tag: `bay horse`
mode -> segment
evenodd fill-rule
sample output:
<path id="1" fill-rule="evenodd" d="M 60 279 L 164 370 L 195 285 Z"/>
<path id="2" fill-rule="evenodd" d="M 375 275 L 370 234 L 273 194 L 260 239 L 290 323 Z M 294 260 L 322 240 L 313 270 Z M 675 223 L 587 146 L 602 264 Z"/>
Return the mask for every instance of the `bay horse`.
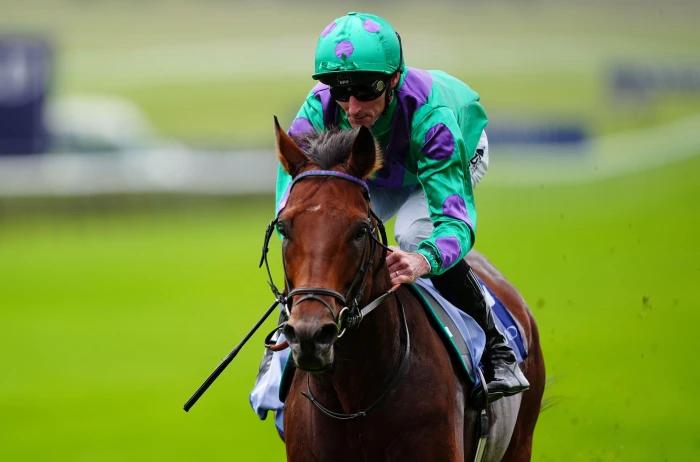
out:
<path id="1" fill-rule="evenodd" d="M 472 384 L 459 374 L 447 349 L 431 325 L 418 299 L 406 286 L 392 287 L 385 261 L 387 249 L 378 238 L 381 221 L 372 213 L 365 179 L 378 170 L 383 159 L 368 128 L 351 131 L 331 131 L 305 140 L 304 150 L 281 129 L 275 117 L 276 144 L 279 161 L 293 179 L 291 190 L 277 217 L 277 228 L 283 239 L 282 248 L 289 318 L 283 328 L 296 368 L 286 400 L 284 426 L 287 460 L 292 461 L 463 461 L 474 460 L 477 411 L 472 405 Z M 504 303 L 523 328 L 530 354 L 521 366 L 532 387 L 522 394 L 496 401 L 487 407 L 491 422 L 484 460 L 530 461 L 534 428 L 539 414 L 544 385 L 544 364 L 535 320 L 521 296 L 484 257 L 474 254 L 468 259 L 475 271 Z"/>

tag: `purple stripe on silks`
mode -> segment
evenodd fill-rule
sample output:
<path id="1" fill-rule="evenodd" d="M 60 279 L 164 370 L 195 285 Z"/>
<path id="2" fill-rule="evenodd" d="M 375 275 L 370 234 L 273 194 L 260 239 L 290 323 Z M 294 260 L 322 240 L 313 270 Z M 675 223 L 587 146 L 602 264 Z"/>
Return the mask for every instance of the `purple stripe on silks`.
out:
<path id="1" fill-rule="evenodd" d="M 406 170 L 402 162 L 392 159 L 387 159 L 384 160 L 382 169 L 379 170 L 374 178 L 370 180 L 370 183 L 377 186 L 388 188 L 401 188 L 404 182 L 404 178 L 406 174 Z"/>
<path id="2" fill-rule="evenodd" d="M 383 187 L 396 188 L 402 186 L 405 173 L 404 166 L 409 153 L 410 145 L 410 131 L 414 113 L 427 102 L 432 88 L 432 78 L 427 71 L 413 68 L 408 68 L 404 81 L 396 93 L 398 107 L 394 115 L 391 137 L 385 151 L 385 166 L 379 172 L 373 183 Z"/>
<path id="3" fill-rule="evenodd" d="M 332 22 L 326 26 L 321 33 L 321 37 L 325 37 L 329 34 L 336 28 L 337 24 L 336 22 Z"/>
<path id="4" fill-rule="evenodd" d="M 313 89 L 312 91 L 315 97 L 321 102 L 323 114 L 324 128 L 329 129 L 337 126 L 337 120 L 339 107 L 335 101 L 331 98 L 329 86 L 319 82 Z"/>
<path id="5" fill-rule="evenodd" d="M 441 237 L 436 239 L 435 243 L 440 253 L 442 264 L 441 263 L 442 268 L 448 268 L 460 257 L 461 249 L 458 239 L 455 237 L 449 236 L 451 237 Z"/>
<path id="6" fill-rule="evenodd" d="M 471 222 L 469 218 L 465 202 L 463 198 L 459 194 L 455 194 L 447 197 L 443 203 L 442 211 L 443 215 L 449 216 L 462 221 L 466 223 L 471 227 Z"/>
<path id="7" fill-rule="evenodd" d="M 425 143 L 421 151 L 430 158 L 436 160 L 442 160 L 451 157 L 454 151 L 455 144 L 453 135 L 447 126 L 442 123 L 438 123 L 430 128 L 425 135 Z"/>
<path id="8" fill-rule="evenodd" d="M 315 131 L 310 121 L 303 117 L 298 117 L 294 119 L 294 120 L 288 132 L 289 136 L 300 137 L 315 133 Z"/>
<path id="9" fill-rule="evenodd" d="M 382 27 L 377 23 L 371 19 L 368 19 L 364 21 L 363 26 L 365 30 L 371 33 L 375 33 L 379 31 Z"/>
<path id="10" fill-rule="evenodd" d="M 335 55 L 339 58 L 347 58 L 351 57 L 354 51 L 354 47 L 351 42 L 347 40 L 343 40 L 336 45 L 335 50 Z"/>

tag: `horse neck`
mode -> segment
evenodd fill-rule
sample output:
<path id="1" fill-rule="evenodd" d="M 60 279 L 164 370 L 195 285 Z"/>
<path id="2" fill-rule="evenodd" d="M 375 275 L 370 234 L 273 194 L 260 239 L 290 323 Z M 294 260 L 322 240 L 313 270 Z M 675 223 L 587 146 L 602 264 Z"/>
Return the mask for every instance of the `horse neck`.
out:
<path id="1" fill-rule="evenodd" d="M 383 390 L 389 377 L 399 365 L 402 353 L 402 326 L 396 296 L 389 296 L 384 302 L 363 320 L 357 329 L 346 333 L 336 346 L 336 367 L 332 373 L 320 379 L 332 387 L 337 398 L 344 407 L 355 408 L 368 404 Z M 371 286 L 371 300 L 386 292 L 389 287 L 389 278 L 385 266 L 375 274 Z"/>

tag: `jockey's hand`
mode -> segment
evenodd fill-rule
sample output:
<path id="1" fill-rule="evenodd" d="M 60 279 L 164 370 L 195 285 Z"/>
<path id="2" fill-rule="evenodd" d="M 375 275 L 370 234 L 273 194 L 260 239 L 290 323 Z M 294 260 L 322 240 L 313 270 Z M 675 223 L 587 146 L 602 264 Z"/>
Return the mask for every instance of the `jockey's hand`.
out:
<path id="1" fill-rule="evenodd" d="M 419 253 L 406 252 L 397 247 L 391 246 L 392 252 L 388 254 L 386 259 L 387 265 L 390 275 L 392 285 L 404 284 L 411 284 L 418 278 L 423 276 L 430 271 L 430 266 L 426 259 Z"/>

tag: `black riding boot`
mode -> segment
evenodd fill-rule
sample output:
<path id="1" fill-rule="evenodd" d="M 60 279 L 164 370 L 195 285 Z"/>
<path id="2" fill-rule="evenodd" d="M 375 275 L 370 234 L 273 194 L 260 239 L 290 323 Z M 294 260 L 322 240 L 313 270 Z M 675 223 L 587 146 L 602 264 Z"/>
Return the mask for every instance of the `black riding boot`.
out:
<path id="1" fill-rule="evenodd" d="M 473 318 L 485 332 L 486 338 L 486 348 L 482 359 L 490 403 L 504 396 L 514 395 L 529 388 L 529 383 L 518 366 L 515 355 L 503 336 L 498 330 L 494 322 L 492 310 L 486 303 L 481 288 L 468 264 L 463 260 L 442 275 L 431 278 L 434 286 L 446 299 Z"/>

